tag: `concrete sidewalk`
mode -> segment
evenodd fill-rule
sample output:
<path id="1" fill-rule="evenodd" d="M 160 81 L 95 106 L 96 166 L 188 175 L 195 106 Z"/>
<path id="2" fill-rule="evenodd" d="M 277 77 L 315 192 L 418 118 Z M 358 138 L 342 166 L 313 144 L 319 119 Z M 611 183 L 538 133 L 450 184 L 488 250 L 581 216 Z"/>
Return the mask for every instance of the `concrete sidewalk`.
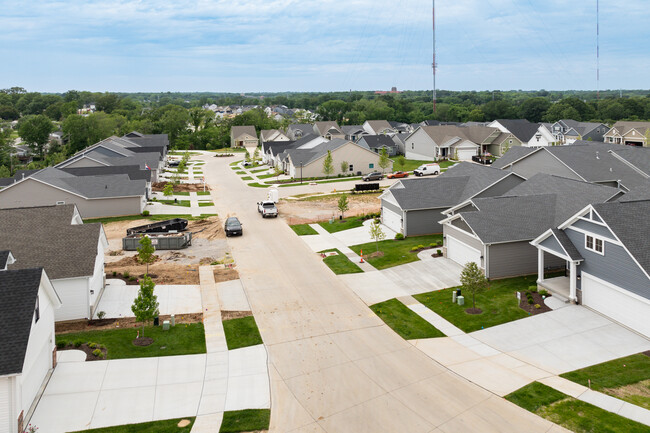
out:
<path id="1" fill-rule="evenodd" d="M 330 233 L 317 223 L 308 225 L 318 232 L 318 236 L 324 239 L 324 244 L 328 246 L 322 249 L 327 249 L 336 248 L 349 259 L 365 272 L 376 271 L 376 269 L 366 261 L 361 262 L 361 257 L 353 251 L 340 239 Z"/>

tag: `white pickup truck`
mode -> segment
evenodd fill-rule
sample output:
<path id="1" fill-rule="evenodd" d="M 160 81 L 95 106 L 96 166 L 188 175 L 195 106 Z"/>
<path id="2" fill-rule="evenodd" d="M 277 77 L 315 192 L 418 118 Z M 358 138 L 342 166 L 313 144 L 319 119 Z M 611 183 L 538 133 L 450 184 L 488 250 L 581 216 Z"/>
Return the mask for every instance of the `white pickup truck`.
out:
<path id="1" fill-rule="evenodd" d="M 270 217 L 278 217 L 278 210 L 274 202 L 269 200 L 265 200 L 257 203 L 258 207 L 258 211 L 262 216 L 263 218 Z"/>

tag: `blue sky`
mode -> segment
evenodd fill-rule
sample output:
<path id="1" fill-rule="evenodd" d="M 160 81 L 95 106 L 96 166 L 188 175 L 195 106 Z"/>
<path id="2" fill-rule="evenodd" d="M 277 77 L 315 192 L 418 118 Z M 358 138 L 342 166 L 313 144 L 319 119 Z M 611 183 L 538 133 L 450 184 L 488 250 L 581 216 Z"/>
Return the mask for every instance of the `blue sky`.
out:
<path id="1" fill-rule="evenodd" d="M 0 83 L 0 88 L 18 85 L 33 91 L 64 91 L 70 89 L 101 91 L 222 91 L 227 92 L 369 90 L 386 89 L 431 89 L 431 0 L 208 0 L 0 1 Z M 511 89 L 592 89 L 596 88 L 595 0 L 437 0 L 436 21 L 437 29 L 438 89 L 458 90 Z M 601 1 L 601 89 L 650 88 L 650 11 L 645 0 Z"/>

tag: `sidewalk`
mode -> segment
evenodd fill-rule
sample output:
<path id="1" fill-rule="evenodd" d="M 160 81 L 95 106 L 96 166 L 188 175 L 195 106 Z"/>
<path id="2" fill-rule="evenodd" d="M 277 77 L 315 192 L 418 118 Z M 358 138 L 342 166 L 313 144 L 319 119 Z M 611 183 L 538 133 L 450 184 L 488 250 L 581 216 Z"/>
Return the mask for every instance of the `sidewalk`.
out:
<path id="1" fill-rule="evenodd" d="M 316 230 L 323 240 L 326 245 L 332 245 L 322 249 L 338 248 L 337 249 L 365 272 L 375 271 L 378 270 L 364 260 L 361 264 L 361 257 L 353 251 L 341 240 L 330 233 L 318 224 L 310 224 L 309 226 Z"/>

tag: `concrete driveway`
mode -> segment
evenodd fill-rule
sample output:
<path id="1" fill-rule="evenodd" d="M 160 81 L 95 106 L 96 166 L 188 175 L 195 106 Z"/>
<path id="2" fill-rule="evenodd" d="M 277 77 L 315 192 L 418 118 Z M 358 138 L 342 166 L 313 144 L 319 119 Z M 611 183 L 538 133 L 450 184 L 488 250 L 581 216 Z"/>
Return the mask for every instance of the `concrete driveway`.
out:
<path id="1" fill-rule="evenodd" d="M 156 285 L 154 293 L 158 298 L 160 314 L 164 315 L 190 313 L 198 313 L 202 311 L 200 286 L 196 285 Z M 114 279 L 108 279 L 106 287 L 97 307 L 95 312 L 104 311 L 107 318 L 133 317 L 131 306 L 138 293 L 139 285 L 126 285 L 125 281 Z"/>

